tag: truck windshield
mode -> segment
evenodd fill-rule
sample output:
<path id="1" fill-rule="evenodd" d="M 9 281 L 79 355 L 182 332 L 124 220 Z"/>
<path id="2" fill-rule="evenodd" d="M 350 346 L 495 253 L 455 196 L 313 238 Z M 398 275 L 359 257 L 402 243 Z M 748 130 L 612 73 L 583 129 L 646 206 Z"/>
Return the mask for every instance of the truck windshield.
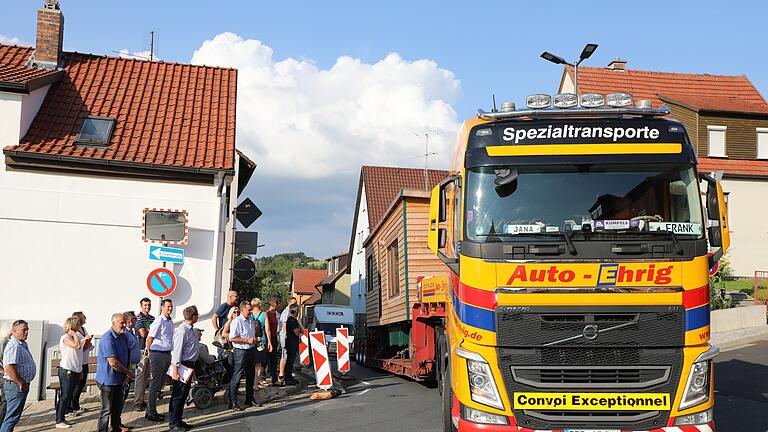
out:
<path id="1" fill-rule="evenodd" d="M 651 231 L 670 231 L 684 239 L 701 238 L 703 229 L 699 185 L 693 164 L 614 165 L 580 165 L 546 166 L 502 166 L 469 168 L 467 172 L 465 214 L 466 238 L 473 241 L 514 241 L 548 235 L 561 238 L 564 231 L 581 240 L 630 235 L 647 235 Z"/>

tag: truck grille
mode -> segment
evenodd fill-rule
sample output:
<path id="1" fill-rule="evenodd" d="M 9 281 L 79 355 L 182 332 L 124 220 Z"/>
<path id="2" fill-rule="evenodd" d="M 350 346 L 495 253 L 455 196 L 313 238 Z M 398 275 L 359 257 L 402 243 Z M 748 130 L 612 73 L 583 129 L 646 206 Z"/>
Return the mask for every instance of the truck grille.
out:
<path id="1" fill-rule="evenodd" d="M 497 350 L 500 370 L 504 380 L 504 385 L 510 398 L 519 392 L 540 392 L 555 391 L 577 392 L 668 393 L 674 401 L 682 368 L 683 358 L 682 348 L 611 348 L 593 347 L 571 348 L 552 347 L 534 348 L 511 348 L 499 347 Z M 570 427 L 583 427 L 591 429 L 625 429 L 630 423 L 633 430 L 650 430 L 665 426 L 669 416 L 669 411 L 624 411 L 514 410 L 517 425 L 532 429 L 555 430 Z"/>
<path id="2" fill-rule="evenodd" d="M 628 366 L 588 366 L 584 367 L 574 366 L 512 366 L 511 371 L 515 382 L 538 388 L 564 389 L 581 388 L 599 389 L 614 388 L 620 383 L 622 388 L 642 389 L 666 382 L 669 378 L 670 366 L 648 366 L 644 367 Z"/>
<path id="3" fill-rule="evenodd" d="M 497 307 L 497 342 L 499 346 L 510 347 L 545 347 L 549 346 L 568 347 L 676 347 L 684 345 L 684 308 L 679 306 L 604 306 L 584 308 L 539 306 L 535 307 L 505 306 Z"/>

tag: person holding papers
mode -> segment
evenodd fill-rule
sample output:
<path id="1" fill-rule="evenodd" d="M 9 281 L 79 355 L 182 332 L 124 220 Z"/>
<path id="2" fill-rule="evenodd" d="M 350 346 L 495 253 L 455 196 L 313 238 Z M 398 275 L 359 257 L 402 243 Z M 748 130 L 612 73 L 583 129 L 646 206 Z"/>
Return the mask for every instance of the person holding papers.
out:
<path id="1" fill-rule="evenodd" d="M 193 326 L 197 322 L 199 315 L 196 306 L 188 306 L 183 311 L 184 322 L 175 329 L 173 339 L 173 348 L 171 352 L 171 364 L 167 373 L 173 378 L 172 392 L 168 415 L 169 431 L 185 431 L 193 428 L 182 420 L 184 405 L 190 391 L 194 365 L 199 355 L 198 336 Z"/>

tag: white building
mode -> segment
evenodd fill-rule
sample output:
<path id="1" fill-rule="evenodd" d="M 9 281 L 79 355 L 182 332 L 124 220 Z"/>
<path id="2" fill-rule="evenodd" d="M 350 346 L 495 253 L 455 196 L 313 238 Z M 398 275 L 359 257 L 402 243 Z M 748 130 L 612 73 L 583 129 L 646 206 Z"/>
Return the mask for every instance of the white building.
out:
<path id="1" fill-rule="evenodd" d="M 170 295 L 176 307 L 173 318 L 179 323 L 184 306 L 196 305 L 201 315 L 199 327 L 208 328 L 210 315 L 229 287 L 234 227 L 233 211 L 238 194 L 251 175 L 254 165 L 235 150 L 236 70 L 62 52 L 63 16 L 56 4 L 38 10 L 38 35 L 36 48 L 0 45 L 0 164 L 0 268 L 2 292 L 0 318 L 48 321 L 47 345 L 58 344 L 61 323 L 75 311 L 83 311 L 88 318 L 86 328 L 95 335 L 109 329 L 111 313 L 137 309 L 142 297 L 154 299 L 153 314 L 157 315 L 157 299 L 147 288 L 148 273 L 163 263 L 149 259 L 149 244 L 141 239 L 144 208 L 188 211 L 188 244 L 175 247 L 186 249 L 184 264 L 169 265 L 177 277 L 179 287 Z"/>

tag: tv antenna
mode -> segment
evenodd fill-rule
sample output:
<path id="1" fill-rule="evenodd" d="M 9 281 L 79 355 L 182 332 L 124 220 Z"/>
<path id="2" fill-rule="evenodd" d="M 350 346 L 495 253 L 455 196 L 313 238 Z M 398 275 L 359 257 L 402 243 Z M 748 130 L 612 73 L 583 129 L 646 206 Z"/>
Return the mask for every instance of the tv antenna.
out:
<path id="1" fill-rule="evenodd" d="M 429 191 L 429 173 L 428 175 L 429 167 L 429 157 L 439 154 L 436 152 L 429 152 L 429 139 L 431 134 L 439 136 L 440 134 L 437 132 L 425 132 L 423 135 L 425 139 L 425 149 L 424 156 L 425 160 L 424 173 L 424 187 L 426 191 Z"/>

